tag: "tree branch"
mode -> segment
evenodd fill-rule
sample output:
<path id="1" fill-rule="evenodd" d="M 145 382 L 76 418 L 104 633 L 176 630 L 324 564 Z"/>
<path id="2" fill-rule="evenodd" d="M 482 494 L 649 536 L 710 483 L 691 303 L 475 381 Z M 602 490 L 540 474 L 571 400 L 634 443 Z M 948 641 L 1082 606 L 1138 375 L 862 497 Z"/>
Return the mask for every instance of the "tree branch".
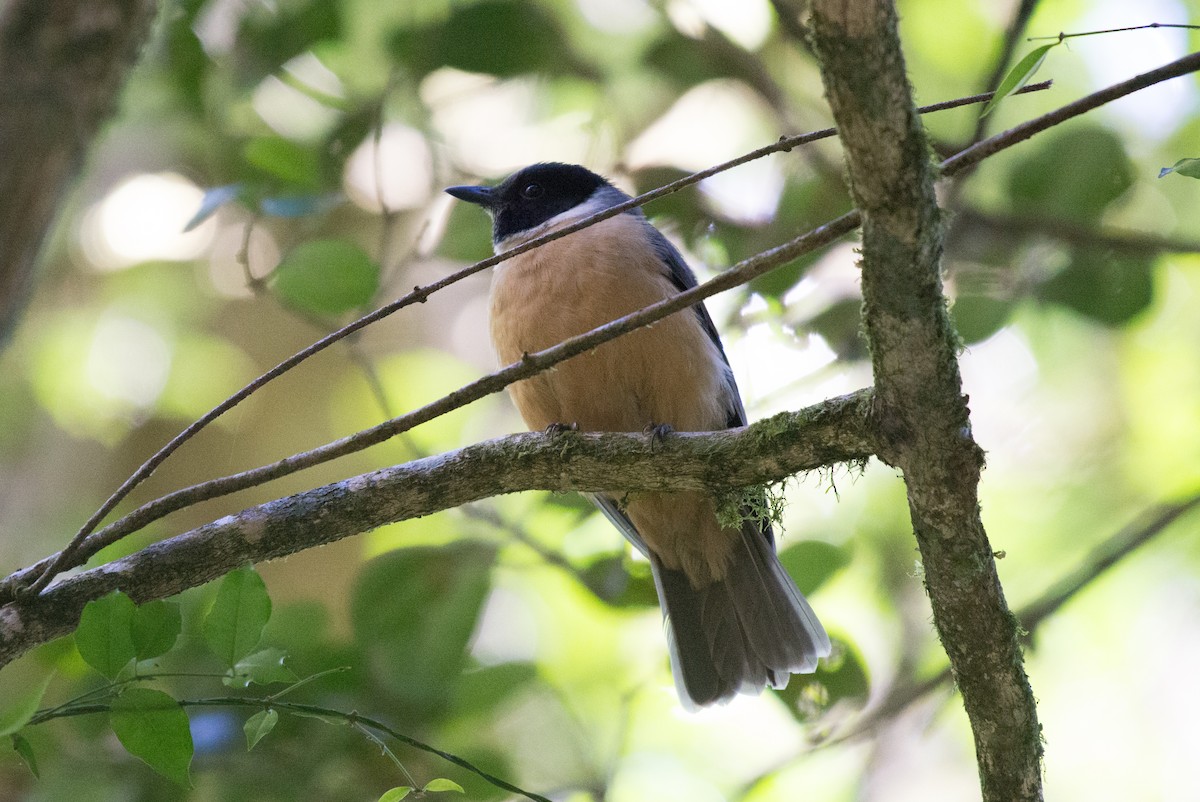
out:
<path id="1" fill-rule="evenodd" d="M 36 645 L 72 631 L 86 602 L 118 588 L 139 603 L 170 596 L 218 577 L 245 563 L 272 559 L 331 542 L 396 521 L 419 517 L 491 496 L 534 489 L 557 491 L 649 490 L 668 491 L 724 489 L 778 481 L 802 471 L 869 457 L 875 448 L 868 421 L 871 391 L 864 390 L 796 412 L 781 414 L 742 429 L 673 435 L 656 444 L 649 435 L 564 433 L 555 435 L 526 432 L 359 476 L 259 505 L 148 547 L 132 555 L 64 579 L 37 596 L 0 606 L 0 667 Z"/>
<path id="2" fill-rule="evenodd" d="M 1070 220 L 1031 215 L 1019 215 L 985 211 L 977 208 L 965 208 L 955 213 L 953 223 L 967 230 L 982 228 L 1007 236 L 1037 235 L 1051 238 L 1071 245 L 1093 247 L 1121 252 L 1138 253 L 1200 253 L 1200 240 L 1190 239 L 1108 227 L 1097 227 Z"/>
<path id="3" fill-rule="evenodd" d="M 862 280 L 864 320 L 876 384 L 874 414 L 883 460 L 903 470 L 913 528 L 922 557 L 934 622 L 953 669 L 973 731 L 984 801 L 1041 800 L 1041 732 L 1032 691 L 1024 671 L 1017 627 L 1003 596 L 990 546 L 980 518 L 977 490 L 984 457 L 973 440 L 956 357 L 958 343 L 948 315 L 940 277 L 943 236 L 928 142 L 912 100 L 898 35 L 895 9 L 889 0 L 814 0 L 811 27 L 827 95 L 844 145 L 852 193 L 863 218 Z"/>

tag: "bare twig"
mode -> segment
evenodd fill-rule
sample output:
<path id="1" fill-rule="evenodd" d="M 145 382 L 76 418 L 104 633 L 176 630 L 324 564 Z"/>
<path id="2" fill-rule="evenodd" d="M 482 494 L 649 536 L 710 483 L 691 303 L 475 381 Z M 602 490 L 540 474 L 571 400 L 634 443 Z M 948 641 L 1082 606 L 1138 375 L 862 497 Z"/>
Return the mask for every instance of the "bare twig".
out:
<path id="1" fill-rule="evenodd" d="M 1055 613 L 1068 601 L 1118 562 L 1160 534 L 1181 517 L 1200 506 L 1200 493 L 1188 499 L 1172 504 L 1166 504 L 1147 511 L 1094 549 L 1076 570 L 1061 579 L 1039 597 L 1019 611 L 1018 616 L 1024 629 L 1031 633 L 1046 619 Z"/>
<path id="2" fill-rule="evenodd" d="M 982 85 L 985 90 L 991 90 L 998 86 L 1003 78 L 1014 53 L 1016 46 L 1040 0 L 1021 0 L 1014 10 L 1004 34 L 1001 49 L 995 61 L 991 72 Z M 989 117 L 980 115 L 976 120 L 976 125 L 971 138 L 971 143 L 977 142 L 984 137 Z"/>
<path id="3" fill-rule="evenodd" d="M 1045 36 L 1029 37 L 1028 41 L 1058 40 L 1060 42 L 1070 38 L 1074 38 L 1097 35 L 1142 30 L 1165 28 L 1199 30 L 1200 26 L 1188 24 L 1173 24 L 1156 22 L 1143 25 L 1122 27 L 1109 29 L 1072 33 L 1061 32 L 1053 36 Z"/>
<path id="4" fill-rule="evenodd" d="M 367 448 L 498 391 L 512 383 L 545 370 L 562 361 L 688 307 L 710 295 L 742 284 L 800 255 L 842 237 L 857 227 L 858 215 L 852 212 L 803 236 L 747 260 L 705 284 L 534 354 L 527 354 L 523 360 L 484 377 L 414 411 L 324 445 L 263 466 L 181 489 L 148 503 L 74 545 L 69 556 L 65 551 L 9 576 L 0 588 L 0 603 L 18 586 L 31 581 L 33 577 L 77 565 L 100 549 L 176 510 L 264 483 Z"/>
<path id="5" fill-rule="evenodd" d="M 942 163 L 942 175 L 955 174 L 980 161 L 993 153 L 1023 141 L 1040 132 L 1120 98 L 1156 84 L 1197 71 L 1200 67 L 1200 53 L 1192 53 L 1175 61 L 1122 82 L 1112 85 L 976 144 L 951 157 Z"/>

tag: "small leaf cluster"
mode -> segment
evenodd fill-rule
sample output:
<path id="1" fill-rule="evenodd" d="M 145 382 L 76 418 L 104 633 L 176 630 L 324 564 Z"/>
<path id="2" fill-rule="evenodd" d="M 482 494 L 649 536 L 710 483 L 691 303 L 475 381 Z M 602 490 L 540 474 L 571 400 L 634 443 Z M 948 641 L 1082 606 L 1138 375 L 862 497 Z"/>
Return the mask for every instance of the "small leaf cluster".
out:
<path id="1" fill-rule="evenodd" d="M 306 685 L 349 670 L 345 663 L 331 667 L 330 660 L 377 664 L 385 670 L 375 680 L 390 685 L 371 693 L 403 698 L 404 709 L 415 717 L 435 714 L 460 687 L 472 710 L 482 709 L 536 679 L 527 666 L 502 666 L 476 673 L 468 683 L 460 677 L 467 665 L 467 647 L 488 591 L 495 548 L 468 542 L 441 548 L 413 548 L 394 551 L 370 563 L 358 584 L 353 614 L 356 631 L 369 649 L 322 655 L 315 672 L 299 680 L 291 665 L 291 651 L 272 644 L 268 631 L 292 640 L 298 610 L 287 611 L 287 621 L 270 631 L 273 605 L 261 576 L 250 566 L 232 572 L 217 583 L 210 602 L 195 618 L 187 612 L 198 607 L 185 600 L 152 601 L 140 606 L 119 590 L 86 605 L 71 643 L 82 664 L 104 680 L 61 704 L 40 709 L 55 674 L 48 673 L 24 692 L 0 694 L 0 736 L 10 736 L 14 751 L 36 777 L 59 756 L 53 746 L 25 736 L 29 728 L 57 719 L 101 714 L 124 750 L 182 789 L 192 788 L 195 756 L 215 757 L 212 746 L 203 747 L 201 712 L 217 706 L 248 709 L 242 728 L 246 750 L 256 750 L 290 713 L 295 722 L 313 718 L 360 734 L 384 753 L 408 783 L 390 788 L 384 798 L 397 799 L 463 789 L 456 781 L 437 777 L 419 785 L 384 741 L 395 737 L 412 747 L 445 758 L 446 754 L 392 731 L 380 721 L 353 712 L 284 698 Z M 245 696 L 196 696 L 179 692 L 177 685 L 201 686 L 214 681 Z M 286 740 L 298 737 L 293 727 L 273 737 Z M 342 680 L 338 694 L 354 687 Z M 221 671 L 203 670 L 215 660 Z M 313 655 L 303 654 L 305 664 L 314 664 Z M 312 638 L 313 626 L 300 624 Z M 268 696 L 260 689 L 275 685 Z M 480 771 L 460 761 L 468 771 Z"/>
<path id="2" fill-rule="evenodd" d="M 188 717 L 179 701 L 163 691 L 138 684 L 156 678 L 152 667 L 145 662 L 164 655 L 174 647 L 183 628 L 179 604 L 172 601 L 155 601 L 139 606 L 118 590 L 85 606 L 74 640 L 82 660 L 111 682 L 88 697 L 90 704 L 109 699 L 109 725 L 127 751 L 164 776 L 185 787 L 191 787 L 190 769 L 194 748 Z M 261 577 L 249 566 L 228 574 L 219 584 L 215 600 L 202 622 L 205 644 L 227 669 L 221 681 L 229 687 L 243 688 L 248 686 L 297 681 L 295 676 L 284 664 L 287 654 L 276 648 L 257 649 L 271 613 L 271 601 Z M 256 723 L 251 747 L 270 731 L 275 719 L 265 716 Z"/>
<path id="3" fill-rule="evenodd" d="M 127 751 L 173 782 L 185 787 L 191 787 L 190 769 L 194 748 L 189 719 L 180 701 L 166 692 L 144 685 L 162 676 L 153 661 L 174 649 L 184 628 L 180 606 L 176 601 L 158 600 L 139 605 L 118 590 L 85 606 L 73 640 L 82 660 L 109 682 L 64 704 L 39 713 L 37 709 L 52 677 L 0 716 L 0 734 L 14 737 L 14 747 L 37 775 L 36 757 L 20 730 L 27 725 L 101 708 L 107 709 L 109 726 Z M 229 687 L 244 688 L 252 684 L 295 683 L 298 678 L 285 666 L 286 653 L 276 648 L 258 648 L 271 613 L 271 601 L 261 577 L 249 566 L 228 574 L 219 584 L 215 600 L 202 621 L 205 645 L 226 669 L 221 681 Z M 278 714 L 269 708 L 252 718 L 254 727 L 246 726 L 250 747 L 269 732 Z"/>

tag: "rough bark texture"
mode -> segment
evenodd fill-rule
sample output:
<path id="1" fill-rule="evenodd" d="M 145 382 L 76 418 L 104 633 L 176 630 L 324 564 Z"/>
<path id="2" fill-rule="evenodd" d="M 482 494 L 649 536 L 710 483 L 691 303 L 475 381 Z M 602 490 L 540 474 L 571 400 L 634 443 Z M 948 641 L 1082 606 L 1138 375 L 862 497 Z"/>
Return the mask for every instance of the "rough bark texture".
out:
<path id="1" fill-rule="evenodd" d="M 566 433 L 558 435 L 531 433 L 516 435 L 363 475 L 247 509 L 142 550 L 130 556 L 59 581 L 37 596 L 0 606 L 0 667 L 36 645 L 73 631 L 85 603 L 118 588 L 139 603 L 172 595 L 216 578 L 245 563 L 269 560 L 364 532 L 384 524 L 422 516 L 487 497 L 525 490 L 720 490 L 781 480 L 801 471 L 868 458 L 875 450 L 869 425 L 870 391 L 862 391 L 794 413 L 783 413 L 745 428 L 713 433 L 672 435 L 660 442 L 643 435 Z"/>
<path id="2" fill-rule="evenodd" d="M 150 30 L 157 4 L 149 0 L 13 0 L 0 5 L 0 152 L 0 306 L 0 343 L 10 334 L 32 286 L 37 256 L 63 195 L 77 173 L 93 137 L 112 112 L 124 80 Z"/>
<path id="3" fill-rule="evenodd" d="M 974 734 L 984 800 L 1041 800 L 1041 736 L 1032 692 L 1024 671 L 1016 622 L 1008 609 L 979 513 L 977 490 L 983 458 L 973 438 L 957 365 L 958 342 L 948 318 L 940 277 L 942 228 L 933 188 L 935 175 L 925 135 L 914 108 L 897 34 L 895 10 L 889 0 L 814 0 L 811 26 L 828 98 L 844 144 L 852 191 L 863 218 L 863 271 L 864 317 L 876 382 L 874 415 L 882 459 L 903 470 L 914 531 L 921 553 L 936 627 L 951 663 Z"/>

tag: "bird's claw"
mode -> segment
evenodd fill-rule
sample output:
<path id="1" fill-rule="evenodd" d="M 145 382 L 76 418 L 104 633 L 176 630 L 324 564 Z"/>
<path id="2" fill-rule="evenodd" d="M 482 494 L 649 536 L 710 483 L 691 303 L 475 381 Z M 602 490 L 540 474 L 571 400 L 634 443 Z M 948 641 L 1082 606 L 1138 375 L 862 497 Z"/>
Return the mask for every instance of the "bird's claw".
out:
<path id="1" fill-rule="evenodd" d="M 645 426 L 644 433 L 650 437 L 652 448 L 656 446 L 661 445 L 670 434 L 674 433 L 675 429 L 672 425 L 665 423 L 656 424 L 652 423 Z"/>

